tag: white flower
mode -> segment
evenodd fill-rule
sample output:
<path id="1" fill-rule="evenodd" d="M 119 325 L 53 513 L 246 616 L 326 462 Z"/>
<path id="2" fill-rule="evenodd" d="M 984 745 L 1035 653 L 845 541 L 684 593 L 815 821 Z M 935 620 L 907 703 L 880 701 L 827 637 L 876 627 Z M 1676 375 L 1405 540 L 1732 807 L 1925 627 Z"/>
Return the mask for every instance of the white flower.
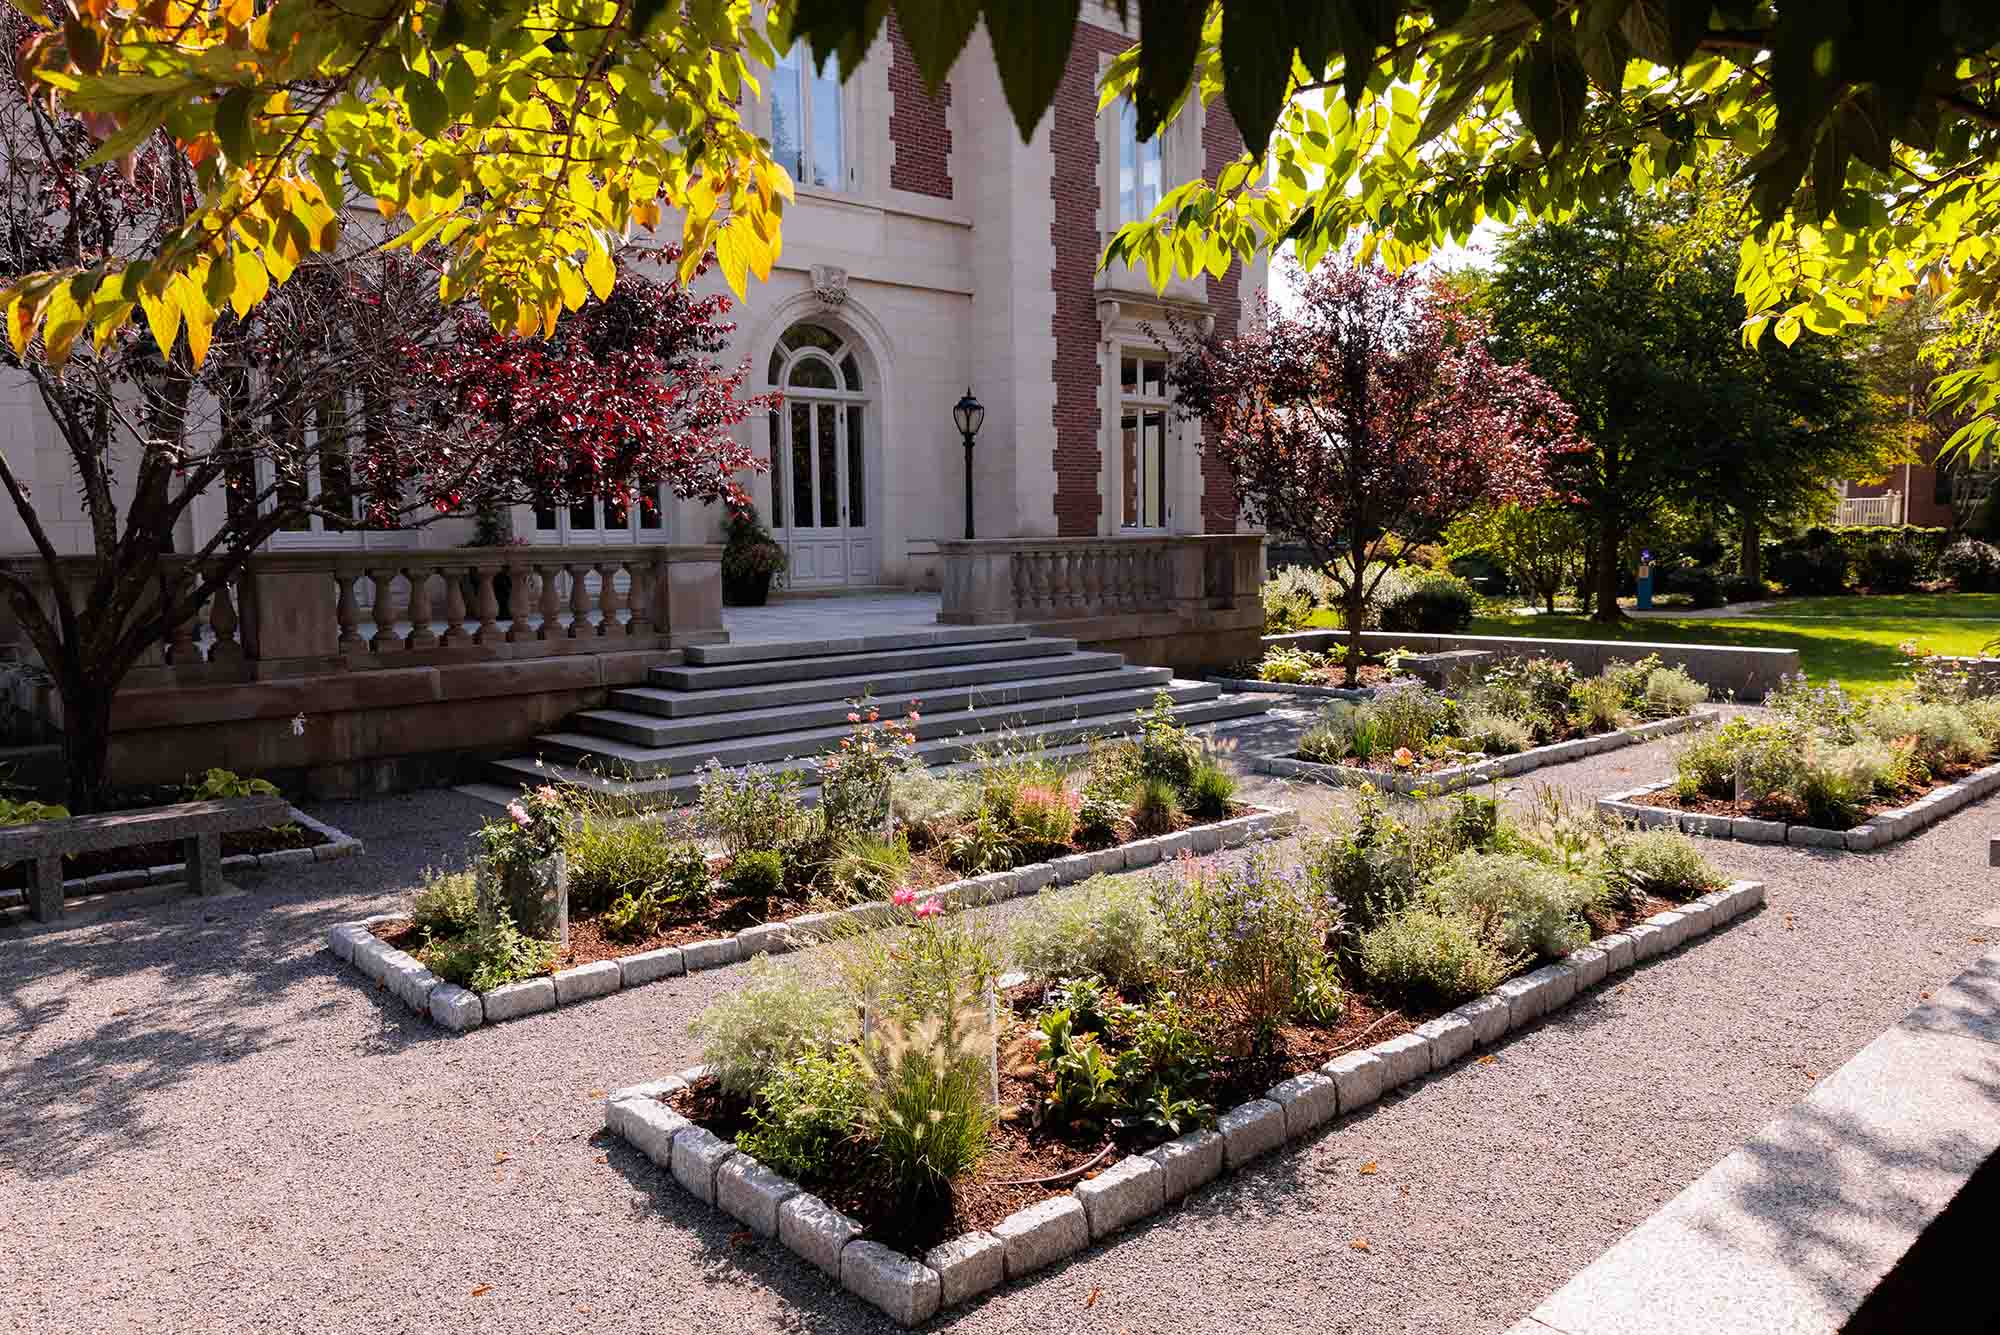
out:
<path id="1" fill-rule="evenodd" d="M 292 736 L 303 737 L 306 730 L 306 716 L 301 712 L 293 717 L 291 721 Z"/>

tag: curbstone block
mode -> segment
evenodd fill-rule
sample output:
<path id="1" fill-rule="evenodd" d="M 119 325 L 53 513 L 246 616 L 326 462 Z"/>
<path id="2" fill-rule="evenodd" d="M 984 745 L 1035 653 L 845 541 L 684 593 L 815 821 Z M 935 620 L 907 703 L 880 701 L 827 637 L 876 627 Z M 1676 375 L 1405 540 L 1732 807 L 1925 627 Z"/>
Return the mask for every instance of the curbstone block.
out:
<path id="1" fill-rule="evenodd" d="M 1193 830 L 1184 830 L 1158 836 L 1155 841 L 1159 850 L 1159 858 L 1162 862 L 1171 861 L 1185 852 L 1192 852 L 1194 847 Z"/>
<path id="2" fill-rule="evenodd" d="M 1089 865 L 1088 875 L 1104 875 L 1115 874 L 1122 871 L 1126 868 L 1127 851 L 1125 846 L 1121 845 L 1081 855 L 1087 858 Z"/>
<path id="3" fill-rule="evenodd" d="M 442 1027 L 457 1032 L 464 1032 L 480 1026 L 484 1018 L 483 1004 L 478 994 L 452 983 L 441 983 L 430 991 L 429 1010 L 432 1020 Z"/>
<path id="4" fill-rule="evenodd" d="M 942 1296 L 939 1275 L 929 1267 L 879 1243 L 854 1240 L 841 1253 L 840 1276 L 842 1288 L 876 1307 L 903 1327 L 917 1325 L 936 1313 Z"/>
<path id="5" fill-rule="evenodd" d="M 1506 980 L 1492 994 L 1504 1000 L 1508 1007 L 1510 1030 L 1518 1030 L 1545 1014 L 1548 1008 L 1548 991 L 1545 981 L 1530 974 Z"/>
<path id="6" fill-rule="evenodd" d="M 1430 1044 L 1430 1070 L 1442 1070 L 1470 1052 L 1477 1040 L 1476 1030 L 1471 1021 L 1454 1012 L 1436 1018 L 1417 1027 L 1413 1032 Z"/>
<path id="7" fill-rule="evenodd" d="M 831 1277 L 840 1279 L 842 1251 L 862 1232 L 862 1226 L 815 1195 L 802 1192 L 783 1202 L 778 1211 L 778 1238 L 783 1245 Z"/>
<path id="8" fill-rule="evenodd" d="M 612 1126 L 611 1117 L 612 1105 L 621 1101 L 637 1099 L 655 1101 L 686 1088 L 685 1082 L 674 1076 L 668 1076 L 611 1091 L 605 1101 L 607 1128 Z"/>
<path id="9" fill-rule="evenodd" d="M 655 1097 L 633 1096 L 612 1099 L 607 1111 L 607 1126 L 657 1166 L 669 1172 L 673 1169 L 672 1149 L 675 1138 L 694 1124 Z"/>
<path id="10" fill-rule="evenodd" d="M 1137 1220 L 1159 1211 L 1164 1205 L 1165 1170 L 1156 1162 L 1142 1155 L 1130 1155 L 1094 1177 L 1078 1183 L 1071 1193 L 1083 1205 L 1092 1240 L 1098 1240 Z"/>
<path id="11" fill-rule="evenodd" d="M 1018 1278 L 1083 1249 L 1089 1242 L 1089 1229 L 1083 1205 L 1072 1195 L 1062 1195 L 1023 1208 L 995 1225 L 991 1231 L 1003 1242 L 1005 1271 L 1008 1278 Z"/>
<path id="12" fill-rule="evenodd" d="M 1387 1068 L 1382 1060 L 1370 1050 L 1340 1055 L 1321 1066 L 1320 1071 L 1334 1081 L 1337 1090 L 1339 1114 L 1345 1116 L 1377 1100 L 1382 1091 Z"/>
<path id="13" fill-rule="evenodd" d="M 1510 1008 L 1504 1000 L 1492 994 L 1486 994 L 1457 1008 L 1449 1014 L 1463 1019 L 1472 1027 L 1474 1046 L 1489 1046 L 1504 1037 L 1510 1026 Z"/>
<path id="14" fill-rule="evenodd" d="M 1646 805 L 1632 804 L 1626 807 L 1625 814 L 1641 828 L 1676 827 L 1681 813 L 1669 808 Z"/>
<path id="15" fill-rule="evenodd" d="M 568 1005 L 583 1000 L 605 995 L 619 990 L 622 984 L 622 973 L 616 960 L 604 960 L 556 971 L 552 976 L 558 1005 Z"/>
<path id="16" fill-rule="evenodd" d="M 260 869 L 268 870 L 313 863 L 315 861 L 314 848 L 306 847 L 257 854 Z M 172 869 L 177 872 L 181 869 L 177 866 Z"/>
<path id="17" fill-rule="evenodd" d="M 353 940 L 351 960 L 353 964 L 372 980 L 379 982 L 384 978 L 387 960 L 392 948 L 364 928 L 362 935 Z"/>
<path id="18" fill-rule="evenodd" d="M 742 958 L 738 940 L 734 937 L 725 937 L 687 944 L 681 947 L 685 972 L 692 972 L 726 966 L 737 962 Z M 894 907 L 889 905 L 881 905 L 885 910 Z"/>
<path id="19" fill-rule="evenodd" d="M 1748 842 L 1785 843 L 1786 827 L 1784 822 L 1738 817 L 1731 820 L 1731 833 L 1734 838 Z"/>
<path id="20" fill-rule="evenodd" d="M 1868 851 L 1878 846 L 1881 841 L 1882 831 L 1871 822 L 1848 829 L 1843 836 L 1845 847 L 1850 851 Z"/>
<path id="21" fill-rule="evenodd" d="M 1631 968 L 1636 961 L 1635 944 L 1629 934 L 1621 932 L 1611 934 L 1597 940 L 1593 945 L 1606 956 L 1606 976 Z"/>
<path id="22" fill-rule="evenodd" d="M 443 984 L 443 980 L 413 957 L 404 952 L 394 950 L 386 967 L 385 980 L 391 989 L 412 1011 L 427 1016 L 430 1012 L 429 1001 L 431 992 Z"/>
<path id="23" fill-rule="evenodd" d="M 1196 827 L 1188 832 L 1190 839 L 1190 847 L 1197 857 L 1218 851 L 1222 845 L 1223 833 L 1221 829 L 1212 824 Z"/>
<path id="24" fill-rule="evenodd" d="M 761 1237 L 774 1237 L 778 1229 L 778 1212 L 784 1203 L 801 1193 L 801 1187 L 747 1155 L 739 1153 L 720 1164 L 715 1175 L 716 1205 Z"/>
<path id="25" fill-rule="evenodd" d="M 350 963 L 354 961 L 356 945 L 373 935 L 358 923 L 342 923 L 331 927 L 327 934 L 328 947 L 339 960 Z"/>
<path id="26" fill-rule="evenodd" d="M 1423 1077 L 1432 1071 L 1431 1048 L 1428 1039 L 1411 1032 L 1377 1043 L 1370 1049 L 1383 1064 L 1382 1092 L 1386 1093 Z"/>
<path id="27" fill-rule="evenodd" d="M 1840 849 L 1846 848 L 1845 831 L 1827 829 L 1797 824 L 1787 826 L 1785 841 L 1788 845 Z"/>
<path id="28" fill-rule="evenodd" d="M 1732 884 L 1725 892 L 1734 908 L 1731 916 L 1738 916 L 1764 904 L 1766 900 L 1764 883 L 1752 880 L 1743 880 Z"/>
<path id="29" fill-rule="evenodd" d="M 1666 948 L 1666 934 L 1657 926 L 1647 923 L 1642 923 L 1626 929 L 1626 934 L 1632 942 L 1634 963 L 1662 954 Z"/>
<path id="30" fill-rule="evenodd" d="M 1135 870 L 1152 865 L 1160 860 L 1162 854 L 1160 837 L 1156 836 L 1133 841 L 1124 846 L 1126 870 Z"/>
<path id="31" fill-rule="evenodd" d="M 1265 1096 L 1284 1110 L 1285 1135 L 1287 1139 L 1296 1139 L 1336 1116 L 1338 1111 L 1338 1089 L 1330 1078 L 1318 1072 L 1305 1072 L 1274 1085 Z"/>
<path id="32" fill-rule="evenodd" d="M 1055 883 L 1056 879 L 1056 869 L 1049 863 L 1040 863 L 1019 869 L 1015 874 L 1017 880 L 1013 895 L 1020 896 L 1037 893 Z"/>
<path id="33" fill-rule="evenodd" d="M 1702 898 L 1682 904 L 1677 910 L 1684 920 L 1683 942 L 1706 934 L 1712 930 L 1718 921 L 1712 904 Z"/>
<path id="34" fill-rule="evenodd" d="M 1677 911 L 1668 910 L 1657 913 L 1645 920 L 1645 924 L 1659 929 L 1662 938 L 1658 953 L 1663 954 L 1676 948 L 1684 942 L 1688 933 L 1688 925 L 1686 917 Z"/>
<path id="35" fill-rule="evenodd" d="M 677 947 L 664 947 L 632 955 L 619 957 L 617 961 L 621 974 L 622 985 L 628 987 L 641 985 L 685 973 L 685 966 L 681 950 Z"/>
<path id="36" fill-rule="evenodd" d="M 1198 1130 L 1154 1148 L 1146 1155 L 1162 1167 L 1164 1200 L 1171 1202 L 1219 1177 L 1224 1167 L 1224 1141 L 1222 1135 L 1210 1130 Z"/>
<path id="37" fill-rule="evenodd" d="M 1571 1003 L 1578 990 L 1579 971 L 1566 961 L 1557 961 L 1535 970 L 1528 976 L 1540 979 L 1546 990 L 1546 1001 L 1543 1014 L 1552 1014 Z"/>
<path id="38" fill-rule="evenodd" d="M 1576 971 L 1576 991 L 1580 992 L 1603 981 L 1609 971 L 1609 960 L 1604 951 L 1593 946 L 1585 946 L 1571 952 L 1567 958 L 1568 962 Z"/>
<path id="39" fill-rule="evenodd" d="M 932 1249 L 924 1258 L 924 1263 L 939 1275 L 941 1287 L 941 1306 L 952 1306 L 998 1286 L 1005 1279 L 1005 1243 L 987 1230 L 961 1234 Z"/>
<path id="40" fill-rule="evenodd" d="M 1682 811 L 1679 816 L 1679 824 L 1682 831 L 1692 836 L 1719 838 L 1731 838 L 1732 818 L 1727 816 Z"/>
<path id="41" fill-rule="evenodd" d="M 703 1128 L 691 1124 L 674 1135 L 672 1153 L 672 1173 L 678 1183 L 706 1204 L 716 1205 L 716 1175 L 721 1166 L 738 1152 L 734 1143 L 722 1140 Z"/>
<path id="42" fill-rule="evenodd" d="M 1223 1137 L 1225 1162 L 1232 1170 L 1248 1161 L 1281 1145 L 1286 1137 L 1285 1111 L 1279 1104 L 1267 1098 L 1250 1099 L 1218 1117 L 1216 1130 Z"/>
<path id="43" fill-rule="evenodd" d="M 759 954 L 782 953 L 791 949 L 787 925 L 781 922 L 765 922 L 741 929 L 735 935 L 739 959 L 747 959 Z"/>
<path id="44" fill-rule="evenodd" d="M 1054 859 L 1048 864 L 1052 870 L 1056 883 L 1063 884 L 1087 878 L 1092 872 L 1092 859 L 1090 854 L 1073 854 Z"/>
<path id="45" fill-rule="evenodd" d="M 491 1023 L 554 1009 L 557 1003 L 555 984 L 551 977 L 545 976 L 501 986 L 481 995 L 486 1022 Z"/>

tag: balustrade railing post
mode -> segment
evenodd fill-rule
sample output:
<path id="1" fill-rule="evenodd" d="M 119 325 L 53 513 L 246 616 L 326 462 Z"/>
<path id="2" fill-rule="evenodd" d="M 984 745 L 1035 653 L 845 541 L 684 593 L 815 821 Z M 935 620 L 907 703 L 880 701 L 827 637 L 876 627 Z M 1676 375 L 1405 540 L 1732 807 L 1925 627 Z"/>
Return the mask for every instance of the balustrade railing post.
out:
<path id="1" fill-rule="evenodd" d="M 539 608 L 542 622 L 535 633 L 538 640 L 563 639 L 563 630 L 560 620 L 561 603 L 557 577 L 562 568 L 559 564 L 538 562 L 535 567 L 539 581 Z"/>
<path id="2" fill-rule="evenodd" d="M 228 664 L 239 663 L 244 659 L 244 650 L 237 638 L 240 621 L 228 582 L 219 583 L 211 599 L 209 620 L 213 638 L 208 657 L 211 662 Z"/>
<path id="3" fill-rule="evenodd" d="M 626 638 L 627 630 L 618 615 L 625 600 L 616 587 L 617 574 L 628 564 L 618 557 L 599 562 L 601 574 L 600 593 L 598 601 L 600 614 L 599 634 L 608 639 Z"/>
<path id="4" fill-rule="evenodd" d="M 370 653 L 377 654 L 400 652 L 405 647 L 403 639 L 394 633 L 393 596 L 393 582 L 397 572 L 394 567 L 377 567 L 368 572 L 371 581 L 373 601 L 370 611 L 375 631 L 369 640 Z"/>
<path id="5" fill-rule="evenodd" d="M 482 564 L 475 567 L 478 628 L 472 638 L 474 644 L 487 645 L 501 642 L 502 638 L 498 628 L 499 606 L 496 584 L 497 572 L 492 564 Z"/>
<path id="6" fill-rule="evenodd" d="M 631 615 L 625 627 L 626 634 L 631 638 L 648 637 L 656 633 L 652 617 L 659 560 L 657 554 L 649 553 L 643 557 L 627 562 L 630 582 L 628 601 Z"/>
<path id="7" fill-rule="evenodd" d="M 409 610 L 412 629 L 405 642 L 410 650 L 426 650 L 438 647 L 439 639 L 432 625 L 433 607 L 430 585 L 433 571 L 414 563 L 404 569 L 410 588 Z"/>
<path id="8" fill-rule="evenodd" d="M 589 638 L 596 633 L 589 620 L 591 598 L 588 587 L 589 564 L 571 561 L 564 566 L 571 580 L 570 606 L 572 617 L 567 633 L 570 638 Z"/>
<path id="9" fill-rule="evenodd" d="M 332 574 L 336 584 L 335 620 L 337 628 L 336 651 L 342 655 L 366 652 L 366 644 L 358 632 L 359 614 L 353 590 L 356 582 L 361 576 L 359 571 L 337 567 Z"/>
<path id="10" fill-rule="evenodd" d="M 441 642 L 446 647 L 463 647 L 471 643 L 472 633 L 467 623 L 468 610 L 464 590 L 464 580 L 473 574 L 472 568 L 467 566 L 446 566 L 441 568 L 446 594 L 446 629 Z"/>

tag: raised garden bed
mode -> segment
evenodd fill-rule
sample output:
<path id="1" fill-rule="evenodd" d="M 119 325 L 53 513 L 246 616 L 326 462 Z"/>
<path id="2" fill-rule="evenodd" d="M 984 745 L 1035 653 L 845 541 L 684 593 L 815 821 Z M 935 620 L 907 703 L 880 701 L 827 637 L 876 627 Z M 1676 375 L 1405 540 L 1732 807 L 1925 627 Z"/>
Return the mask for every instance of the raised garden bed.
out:
<path id="1" fill-rule="evenodd" d="M 1249 755 L 1248 760 L 1254 770 L 1272 775 L 1349 786 L 1367 785 L 1403 794 L 1448 792 L 1509 777 L 1706 726 L 1714 720 L 1714 712 L 1704 711 L 1535 747 L 1517 753 L 1457 764 L 1443 763 L 1427 768 L 1415 765 L 1403 769 L 1390 765 L 1323 764 L 1288 756 Z"/>
<path id="2" fill-rule="evenodd" d="M 737 1147 L 743 1104 L 720 1093 L 707 1066 L 616 1091 L 605 1102 L 606 1129 L 631 1144 L 697 1198 L 726 1212 L 757 1236 L 775 1239 L 903 1326 L 919 1325 L 940 1311 L 1053 1264 L 1163 1209 L 1224 1174 L 1502 1039 L 1569 1004 L 1582 990 L 1709 931 L 1764 902 L 1761 883 L 1740 881 L 1599 937 L 1557 961 L 1510 979 L 1476 999 L 1442 1013 L 1392 1013 L 1356 1000 L 1343 1009 L 1341 1021 L 1300 1041 L 1286 1031 L 1274 1064 L 1242 1070 L 1217 1087 L 1215 1125 L 1152 1144 L 1120 1142 L 1052 1135 L 1002 1115 L 982 1170 L 929 1215 L 886 1210 L 882 1193 L 855 1179 L 791 1180 Z M 1047 1079 L 1028 1076 L 1006 1054 L 1021 1041 L 1025 1007 L 1039 996 L 1039 983 L 1009 991 L 1000 1094 L 1003 1105 L 1047 1096 Z"/>
<path id="3" fill-rule="evenodd" d="M 749 924 L 723 934 L 601 957 L 481 993 L 445 981 L 396 944 L 408 915 L 382 915 L 330 927 L 326 938 L 335 955 L 402 999 L 411 1009 L 453 1032 L 553 1009 L 669 977 L 733 964 L 757 955 L 785 952 L 848 932 L 889 925 L 897 913 L 888 901 L 871 901 L 850 907 Z M 1185 852 L 1204 853 L 1286 835 L 1297 827 L 1297 812 L 1249 806 L 1243 815 L 999 872 L 957 880 L 924 890 L 949 911 L 989 904 L 1096 875 L 1143 868 Z"/>
<path id="4" fill-rule="evenodd" d="M 292 807 L 289 816 L 290 826 L 222 835 L 223 873 L 294 866 L 355 856 L 364 850 L 362 841 Z M 65 862 L 64 891 L 67 898 L 120 891 L 185 880 L 186 874 L 177 843 L 165 842 L 83 853 Z M 0 908 L 15 907 L 24 902 L 24 889 L 33 868 L 22 862 L 0 870 Z"/>
<path id="5" fill-rule="evenodd" d="M 1675 796 L 1675 781 L 1671 779 L 1603 796 L 1596 803 L 1600 814 L 1641 827 L 1676 827 L 1691 835 L 1862 852 L 1908 837 L 1968 804 L 2000 790 L 2000 762 L 1939 777 L 1923 787 L 1899 796 L 1900 805 L 1874 807 L 1863 822 L 1843 830 L 1811 825 L 1777 800 L 1739 803 L 1701 797 L 1686 805 Z"/>

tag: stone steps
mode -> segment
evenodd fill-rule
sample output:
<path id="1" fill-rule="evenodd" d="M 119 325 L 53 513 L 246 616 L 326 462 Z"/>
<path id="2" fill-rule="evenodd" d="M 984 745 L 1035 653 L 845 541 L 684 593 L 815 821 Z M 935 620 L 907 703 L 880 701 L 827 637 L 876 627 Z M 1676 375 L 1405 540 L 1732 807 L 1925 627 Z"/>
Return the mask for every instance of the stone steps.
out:
<path id="1" fill-rule="evenodd" d="M 648 675 L 651 685 L 685 691 L 704 691 L 824 678 L 875 678 L 918 669 L 1072 654 L 1078 648 L 1074 639 L 1025 636 L 958 644 L 905 647 L 862 653 L 810 653 L 788 658 L 774 657 L 735 663 L 654 667 Z"/>
<path id="2" fill-rule="evenodd" d="M 788 642 L 765 642 L 753 641 L 689 646 L 685 661 L 693 665 L 714 666 L 791 659 L 809 656 L 841 655 L 1028 639 L 1030 627 L 1016 624 L 988 626 L 942 626 L 932 629 Z"/>
<path id="3" fill-rule="evenodd" d="M 582 711 L 571 717 L 574 730 L 653 749 L 828 727 L 844 728 L 858 695 L 809 704 L 760 706 L 682 717 L 663 717 L 649 709 L 613 708 Z M 1109 670 L 986 682 L 938 689 L 902 690 L 867 696 L 870 705 L 886 717 L 900 717 L 915 709 L 925 718 L 946 718 L 983 708 L 1121 690 L 1154 690 L 1172 681 L 1170 669 L 1118 666 Z"/>
<path id="4" fill-rule="evenodd" d="M 925 765 L 956 769 L 975 762 L 980 751 L 1004 740 L 1013 747 L 1045 747 L 1045 754 L 1059 756 L 1082 755 L 1091 740 L 1130 735 L 1138 730 L 1135 710 L 1012 727 L 1003 733 L 965 733 L 918 742 L 916 755 Z M 519 786 L 564 781 L 587 786 L 615 796 L 632 809 L 677 804 L 691 800 L 699 788 L 700 773 L 689 771 L 649 777 L 628 777 L 614 765 L 591 764 L 581 761 L 522 758 L 495 762 L 488 771 L 495 785 Z M 1221 694 L 1208 683 L 1184 682 L 1176 685 L 1208 688 L 1203 697 L 1175 706 L 1175 716 L 1184 726 L 1193 727 L 1263 714 L 1269 707 L 1269 698 Z M 767 765 L 770 770 L 798 772 L 810 782 L 817 753 L 799 755 Z M 1150 703 L 1150 692 L 1138 704 Z"/>
<path id="5" fill-rule="evenodd" d="M 950 688 L 1111 671 L 1124 666 L 1121 654 L 1078 650 L 1069 654 L 966 663 L 908 671 L 840 673 L 809 680 L 778 682 L 711 692 L 652 686 L 616 689 L 610 693 L 609 704 L 612 708 L 671 718 L 679 718 L 824 703 L 845 703 L 865 696 L 922 696 Z"/>

